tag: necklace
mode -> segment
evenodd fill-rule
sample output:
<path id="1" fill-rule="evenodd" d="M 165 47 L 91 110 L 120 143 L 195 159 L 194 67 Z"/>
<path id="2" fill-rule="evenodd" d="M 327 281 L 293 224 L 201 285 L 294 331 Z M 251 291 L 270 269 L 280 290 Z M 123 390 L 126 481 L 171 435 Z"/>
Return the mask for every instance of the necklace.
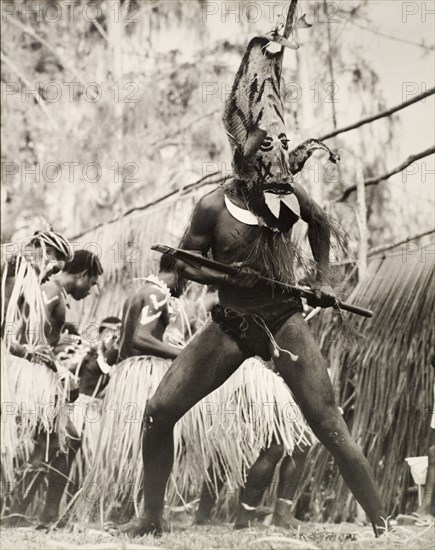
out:
<path id="1" fill-rule="evenodd" d="M 232 216 L 239 221 L 247 225 L 259 225 L 258 219 L 253 213 L 248 210 L 239 207 L 232 202 L 227 195 L 224 195 L 225 204 L 227 209 Z"/>

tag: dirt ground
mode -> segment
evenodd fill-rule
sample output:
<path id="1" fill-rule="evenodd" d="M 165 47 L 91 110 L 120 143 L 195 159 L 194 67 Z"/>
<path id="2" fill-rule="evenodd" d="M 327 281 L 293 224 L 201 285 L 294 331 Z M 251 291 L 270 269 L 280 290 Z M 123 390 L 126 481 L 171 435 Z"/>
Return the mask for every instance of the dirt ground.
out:
<path id="1" fill-rule="evenodd" d="M 225 549 L 261 550 L 265 549 L 278 550 L 312 550 L 321 549 L 354 550 L 427 549 L 435 547 L 435 534 L 434 525 L 427 527 L 396 527 L 392 532 L 375 539 L 371 528 L 358 526 L 353 524 L 307 524 L 303 531 L 293 532 L 277 528 L 260 526 L 235 532 L 230 524 L 223 524 L 211 526 L 172 526 L 172 532 L 166 533 L 159 540 L 149 536 L 133 539 L 112 536 L 97 526 L 74 524 L 67 528 L 48 532 L 38 531 L 33 528 L 1 528 L 0 533 L 0 545 L 3 550 L 49 549 L 70 550 L 74 549 L 93 550 L 139 550 L 164 549 L 187 550 Z"/>

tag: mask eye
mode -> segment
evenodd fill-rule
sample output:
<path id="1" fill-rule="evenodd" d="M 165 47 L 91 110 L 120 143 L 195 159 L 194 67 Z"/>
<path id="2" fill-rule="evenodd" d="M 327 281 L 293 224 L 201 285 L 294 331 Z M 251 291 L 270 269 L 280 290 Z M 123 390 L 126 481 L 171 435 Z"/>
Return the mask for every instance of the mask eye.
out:
<path id="1" fill-rule="evenodd" d="M 287 136 L 283 133 L 278 136 L 282 144 L 284 149 L 287 150 L 288 150 L 288 143 L 290 140 L 286 137 Z"/>
<path id="2" fill-rule="evenodd" d="M 272 139 L 270 136 L 266 136 L 263 141 L 260 147 L 261 150 L 264 151 L 268 151 L 272 149 Z"/>

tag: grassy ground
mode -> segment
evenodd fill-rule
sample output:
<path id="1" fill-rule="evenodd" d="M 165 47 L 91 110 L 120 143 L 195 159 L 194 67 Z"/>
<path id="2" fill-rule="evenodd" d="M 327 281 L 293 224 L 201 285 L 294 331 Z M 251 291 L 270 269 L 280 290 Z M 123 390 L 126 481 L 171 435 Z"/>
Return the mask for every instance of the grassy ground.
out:
<path id="1" fill-rule="evenodd" d="M 435 547 L 434 525 L 425 528 L 407 527 L 396 527 L 394 531 L 375 539 L 371 529 L 350 524 L 311 524 L 298 533 L 271 527 L 266 528 L 261 526 L 235 532 L 230 524 L 222 524 L 218 526 L 200 526 L 174 527 L 171 532 L 158 539 L 148 536 L 137 539 L 114 537 L 102 530 L 88 526 L 76 524 L 68 528 L 49 532 L 36 531 L 32 528 L 1 528 L 0 545 L 3 550 L 46 549 L 70 550 L 74 549 L 99 550 L 171 549 L 178 550 L 232 549 L 255 550 L 314 550 L 318 549 L 351 550 L 429 549 Z"/>

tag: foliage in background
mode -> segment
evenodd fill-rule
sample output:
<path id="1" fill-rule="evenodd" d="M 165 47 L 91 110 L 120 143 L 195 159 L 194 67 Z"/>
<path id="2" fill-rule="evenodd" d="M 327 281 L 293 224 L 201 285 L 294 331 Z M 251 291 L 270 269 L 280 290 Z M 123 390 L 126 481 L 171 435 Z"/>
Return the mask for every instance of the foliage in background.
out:
<path id="1" fill-rule="evenodd" d="M 229 148 L 221 121 L 223 105 L 247 42 L 253 34 L 271 30 L 270 11 L 258 18 L 253 7 L 242 11 L 238 21 L 229 15 L 205 16 L 205 3 L 198 0 L 183 2 L 125 0 L 119 3 L 120 24 L 114 24 L 114 1 L 99 1 L 99 17 L 93 20 L 95 2 L 79 0 L 72 6 L 63 5 L 60 21 L 52 22 L 32 11 L 31 0 L 9 0 L 16 8 L 16 15 L 7 15 L 2 31 L 2 53 L 10 63 L 3 63 L 2 82 L 40 90 L 44 111 L 31 94 L 14 94 L 7 96 L 2 124 L 3 143 L 2 162 L 18 163 L 18 173 L 4 177 L 5 218 L 2 233 L 6 239 L 34 216 L 44 216 L 58 230 L 72 236 L 121 214 L 127 210 L 201 178 L 212 171 L 219 171 L 224 175 L 231 170 Z M 367 2 L 348 2 L 331 16 L 320 2 L 306 2 L 307 16 L 314 24 L 312 29 L 300 32 L 301 50 L 286 52 L 283 77 L 288 92 L 285 101 L 288 130 L 294 147 L 307 137 L 316 137 L 336 125 L 349 122 L 349 105 L 355 118 L 378 111 L 384 104 L 378 78 L 369 65 L 362 50 L 352 47 L 352 21 L 368 21 Z M 339 172 L 317 159 L 307 166 L 303 181 L 323 205 L 334 198 L 355 179 L 352 166 L 354 155 L 363 159 L 367 177 L 385 171 L 393 135 L 394 121 L 389 120 L 340 137 L 329 144 L 341 149 L 343 161 Z M 372 244 L 391 238 L 390 221 L 397 212 L 397 204 L 390 200 L 388 185 L 368 191 L 368 210 Z M 91 103 L 93 90 L 92 81 L 101 86 L 101 100 Z M 100 181 L 90 182 L 98 173 L 87 163 L 97 163 L 101 168 Z M 57 101 L 51 101 L 60 88 L 62 97 Z M 48 163 L 57 163 L 62 169 L 47 168 Z M 350 198 L 348 209 L 352 212 L 354 198 Z M 276 13 L 286 4 L 281 1 Z M 74 168 L 64 163 L 79 163 Z M 74 88 L 66 82 L 78 82 Z"/>

